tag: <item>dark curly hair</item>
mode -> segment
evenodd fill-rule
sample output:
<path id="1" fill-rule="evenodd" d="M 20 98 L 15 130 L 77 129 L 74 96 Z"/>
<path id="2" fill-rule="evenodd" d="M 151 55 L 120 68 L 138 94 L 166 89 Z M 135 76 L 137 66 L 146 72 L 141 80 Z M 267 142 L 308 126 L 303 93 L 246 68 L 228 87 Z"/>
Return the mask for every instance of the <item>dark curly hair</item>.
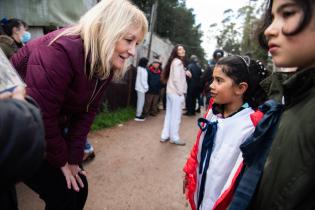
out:
<path id="1" fill-rule="evenodd" d="M 294 30 L 290 31 L 282 31 L 284 35 L 290 36 L 295 35 L 302 31 L 310 22 L 312 18 L 313 14 L 313 9 L 315 2 L 314 0 L 293 0 L 303 11 L 304 16 L 301 19 L 299 23 Z M 273 0 L 269 0 L 266 5 L 266 9 L 265 13 L 262 18 L 260 25 L 261 26 L 257 28 L 256 32 L 260 44 L 264 49 L 268 49 L 268 44 L 266 38 L 264 34 L 265 31 L 272 22 L 272 8 Z"/>
<path id="2" fill-rule="evenodd" d="M 243 56 L 233 55 L 234 56 L 229 56 L 221 58 L 216 65 L 221 67 L 222 71 L 229 77 L 233 80 L 235 84 L 240 84 L 241 82 L 245 82 L 249 85 L 244 95 L 243 101 L 249 104 L 252 108 L 256 108 L 266 100 L 267 96 L 265 92 L 259 84 L 262 80 L 266 78 L 268 73 L 261 61 L 251 59 L 247 56 Z"/>

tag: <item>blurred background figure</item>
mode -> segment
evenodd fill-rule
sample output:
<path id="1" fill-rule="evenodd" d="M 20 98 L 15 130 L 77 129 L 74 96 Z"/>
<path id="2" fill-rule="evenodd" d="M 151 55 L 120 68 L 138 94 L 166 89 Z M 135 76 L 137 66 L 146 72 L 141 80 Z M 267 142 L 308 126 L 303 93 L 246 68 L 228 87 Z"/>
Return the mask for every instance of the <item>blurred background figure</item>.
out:
<path id="1" fill-rule="evenodd" d="M 161 83 L 160 81 L 161 75 L 162 70 L 161 69 L 162 64 L 161 63 L 158 59 L 154 59 L 151 65 L 149 66 L 148 71 L 148 81 L 149 89 L 145 96 L 145 103 L 143 113 L 144 116 L 149 116 L 147 115 L 155 116 L 159 113 L 158 105 L 160 95 Z"/>
<path id="2" fill-rule="evenodd" d="M 144 57 L 142 57 L 139 61 L 137 69 L 137 74 L 136 78 L 135 89 L 137 93 L 137 102 L 136 115 L 134 120 L 137 121 L 143 121 L 145 120 L 145 116 L 142 114 L 145 101 L 145 94 L 148 90 L 149 89 L 148 84 L 148 74 L 147 69 L 148 59 Z"/>
<path id="3" fill-rule="evenodd" d="M 191 78 L 187 77 L 187 87 L 188 85 L 187 92 L 186 102 L 187 112 L 183 114 L 189 116 L 193 116 L 195 115 L 196 107 L 196 100 L 199 96 L 201 91 L 201 76 L 202 72 L 201 71 L 201 67 L 198 61 L 198 59 L 196 55 L 192 55 L 190 58 L 190 63 L 187 68 L 191 75 Z M 199 106 L 200 108 L 200 103 Z"/>
<path id="4" fill-rule="evenodd" d="M 24 46 L 31 38 L 31 34 L 27 30 L 27 24 L 22 20 L 13 18 L 8 20 L 4 18 L 5 19 L 2 19 L 0 24 L 2 28 L 3 34 L 0 34 L 0 47 L 4 52 L 9 59 L 12 55 L 17 52 L 18 49 Z"/>
<path id="5" fill-rule="evenodd" d="M 167 94 L 166 113 L 160 142 L 165 142 L 170 140 L 170 143 L 177 145 L 185 145 L 185 142 L 182 141 L 179 136 L 179 129 L 181 121 L 182 109 L 185 99 L 184 95 L 186 94 L 187 90 L 186 75 L 184 65 L 185 56 L 186 52 L 184 47 L 181 45 L 176 45 L 172 51 L 170 56 L 164 69 L 162 77 L 162 81 L 167 82 L 166 92 Z"/>

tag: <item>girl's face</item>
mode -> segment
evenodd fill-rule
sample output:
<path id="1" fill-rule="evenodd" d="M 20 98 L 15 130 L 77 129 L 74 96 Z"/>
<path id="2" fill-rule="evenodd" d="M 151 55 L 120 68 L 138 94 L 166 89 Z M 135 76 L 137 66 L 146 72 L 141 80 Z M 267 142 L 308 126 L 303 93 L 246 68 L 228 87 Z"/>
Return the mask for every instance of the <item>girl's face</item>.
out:
<path id="1" fill-rule="evenodd" d="M 134 56 L 136 51 L 136 47 L 141 39 L 141 37 L 142 33 L 140 29 L 136 27 L 131 27 L 127 32 L 121 39 L 117 41 L 113 55 L 111 59 L 111 62 L 114 69 L 121 69 L 123 68 L 126 61 L 129 57 Z"/>
<path id="2" fill-rule="evenodd" d="M 268 41 L 269 52 L 272 54 L 273 60 L 278 67 L 297 67 L 302 68 L 310 66 L 315 64 L 315 8 L 313 5 L 313 14 L 312 19 L 308 25 L 300 32 L 297 34 L 290 36 L 283 34 L 283 30 L 286 33 L 290 33 L 296 29 L 300 21 L 303 17 L 303 11 L 294 1 L 290 0 L 273 0 L 272 9 L 272 14 L 273 20 L 270 26 L 266 29 L 264 33 Z"/>
<path id="3" fill-rule="evenodd" d="M 185 57 L 185 50 L 183 46 L 179 46 L 177 49 L 177 53 L 178 57 L 183 58 Z"/>
<path id="4" fill-rule="evenodd" d="M 242 98 L 242 94 L 241 96 L 240 93 L 239 85 L 235 84 L 235 82 L 223 72 L 221 67 L 217 65 L 214 69 L 213 74 L 213 81 L 210 86 L 211 95 L 214 101 L 214 103 L 219 104 L 231 104 Z"/>

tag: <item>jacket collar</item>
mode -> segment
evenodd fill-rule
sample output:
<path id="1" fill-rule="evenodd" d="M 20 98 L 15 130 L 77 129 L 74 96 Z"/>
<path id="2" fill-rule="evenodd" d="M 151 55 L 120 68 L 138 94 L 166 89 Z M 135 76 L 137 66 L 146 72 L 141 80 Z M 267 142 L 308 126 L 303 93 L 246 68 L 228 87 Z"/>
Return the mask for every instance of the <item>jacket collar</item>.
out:
<path id="1" fill-rule="evenodd" d="M 314 88 L 315 78 L 315 69 L 314 67 L 306 69 L 300 70 L 299 70 L 293 75 L 288 79 L 283 82 L 283 89 L 285 106 L 289 106 L 293 105 L 297 103 L 307 96 L 309 93 L 308 89 L 309 91 L 313 86 Z"/>

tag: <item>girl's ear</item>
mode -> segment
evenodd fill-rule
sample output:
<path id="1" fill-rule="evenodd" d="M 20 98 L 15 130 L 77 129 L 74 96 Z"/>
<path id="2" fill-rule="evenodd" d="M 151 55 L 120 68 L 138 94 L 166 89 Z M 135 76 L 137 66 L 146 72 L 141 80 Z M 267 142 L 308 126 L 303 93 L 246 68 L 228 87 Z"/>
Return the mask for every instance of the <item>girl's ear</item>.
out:
<path id="1" fill-rule="evenodd" d="M 240 82 L 242 83 L 238 84 L 236 91 L 236 94 L 239 95 L 244 95 L 244 94 L 248 88 L 248 84 L 245 82 Z"/>

